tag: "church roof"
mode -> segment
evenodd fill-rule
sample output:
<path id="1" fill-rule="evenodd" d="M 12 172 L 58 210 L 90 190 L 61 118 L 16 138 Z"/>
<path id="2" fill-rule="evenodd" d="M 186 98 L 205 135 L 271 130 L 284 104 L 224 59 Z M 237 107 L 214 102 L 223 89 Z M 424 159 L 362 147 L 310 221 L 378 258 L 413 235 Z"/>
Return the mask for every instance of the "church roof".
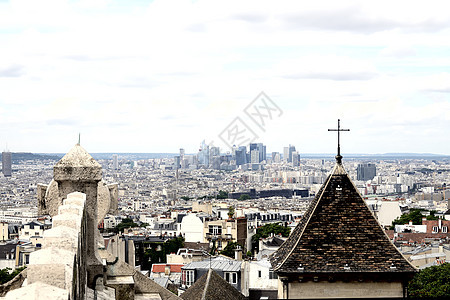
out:
<path id="1" fill-rule="evenodd" d="M 213 270 L 209 268 L 209 271 L 201 277 L 189 288 L 180 296 L 182 299 L 189 300 L 207 300 L 211 299 L 218 300 L 231 300 L 229 299 L 237 300 L 246 299 L 237 289 L 232 286 Z"/>
<path id="2" fill-rule="evenodd" d="M 404 258 L 391 242 L 369 209 L 340 162 L 339 160 L 335 167 L 319 191 L 301 220 L 289 237 L 270 258 L 273 269 L 280 273 L 320 273 L 365 272 L 415 272 L 415 268 Z"/>

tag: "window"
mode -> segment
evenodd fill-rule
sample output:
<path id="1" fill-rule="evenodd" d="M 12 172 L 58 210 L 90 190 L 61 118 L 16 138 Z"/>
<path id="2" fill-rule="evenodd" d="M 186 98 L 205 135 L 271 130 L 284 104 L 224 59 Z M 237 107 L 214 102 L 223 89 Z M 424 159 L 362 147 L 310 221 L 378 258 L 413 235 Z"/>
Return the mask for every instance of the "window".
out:
<path id="1" fill-rule="evenodd" d="M 445 233 L 447 233 L 447 226 L 443 226 L 442 228 L 442 232 Z"/>
<path id="2" fill-rule="evenodd" d="M 190 287 L 194 282 L 194 270 L 182 270 L 182 276 L 181 281 L 182 279 L 182 284 L 187 285 L 185 286 Z"/>
<path id="3" fill-rule="evenodd" d="M 219 225 L 209 225 L 209 233 L 215 235 L 221 235 L 222 233 L 222 227 Z"/>
<path id="4" fill-rule="evenodd" d="M 40 235 L 39 232 L 35 232 L 35 236 L 39 236 Z"/>
<path id="5" fill-rule="evenodd" d="M 261 270 L 258 270 L 258 278 L 261 278 L 262 276 L 262 275 L 261 272 L 262 274 Z"/>
<path id="6" fill-rule="evenodd" d="M 277 279 L 278 277 L 276 273 L 271 269 L 269 271 L 269 279 Z"/>
<path id="7" fill-rule="evenodd" d="M 235 272 L 225 272 L 225 279 L 228 283 L 233 284 L 237 284 L 237 273 Z"/>
<path id="8" fill-rule="evenodd" d="M 435 233 L 439 232 L 438 231 L 438 227 L 437 226 L 433 226 L 432 228 L 432 232 Z"/>
<path id="9" fill-rule="evenodd" d="M 26 235 L 29 235 L 29 232 L 27 231 L 26 230 L 24 234 Z"/>

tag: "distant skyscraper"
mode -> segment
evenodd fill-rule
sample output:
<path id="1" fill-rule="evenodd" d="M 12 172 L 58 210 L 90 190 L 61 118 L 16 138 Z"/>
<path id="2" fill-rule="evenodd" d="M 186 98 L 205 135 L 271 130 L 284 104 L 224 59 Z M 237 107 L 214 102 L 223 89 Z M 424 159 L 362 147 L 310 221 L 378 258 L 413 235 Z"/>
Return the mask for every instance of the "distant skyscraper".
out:
<path id="1" fill-rule="evenodd" d="M 186 167 L 187 162 L 185 160 L 185 152 L 184 148 L 180 148 L 180 167 L 183 169 L 187 168 Z"/>
<path id="2" fill-rule="evenodd" d="M 260 154 L 258 150 L 252 150 L 251 153 L 251 163 L 253 164 L 257 164 L 261 161 L 259 160 L 260 158 Z"/>
<path id="3" fill-rule="evenodd" d="M 236 163 L 236 165 L 241 165 L 246 164 L 246 151 L 241 149 L 239 149 L 235 151 Z"/>
<path id="4" fill-rule="evenodd" d="M 207 167 L 209 166 L 209 159 L 210 153 L 209 147 L 205 142 L 205 140 L 203 140 L 200 147 L 198 155 L 198 163 Z"/>
<path id="5" fill-rule="evenodd" d="M 12 156 L 11 152 L 4 151 L 6 152 L 2 152 L 2 172 L 5 177 L 11 177 L 12 173 Z"/>
<path id="6" fill-rule="evenodd" d="M 262 150 L 261 148 L 262 152 L 262 155 L 260 155 L 260 161 L 265 161 L 267 160 L 266 151 L 266 146 L 262 144 L 261 143 L 262 147 Z"/>
<path id="7" fill-rule="evenodd" d="M 180 156 L 174 156 L 174 165 L 175 169 L 179 169 L 181 166 L 181 161 Z"/>
<path id="8" fill-rule="evenodd" d="M 376 175 L 376 168 L 375 164 L 367 163 L 363 163 L 365 164 L 358 164 L 357 169 L 357 180 L 365 181 L 370 180 L 372 180 Z"/>
<path id="9" fill-rule="evenodd" d="M 112 156 L 113 164 L 113 169 L 118 170 L 119 168 L 118 160 L 118 156 L 119 155 L 115 154 Z"/>
<path id="10" fill-rule="evenodd" d="M 283 157 L 284 161 L 288 161 L 289 159 L 289 147 L 284 147 L 283 150 Z"/>
<path id="11" fill-rule="evenodd" d="M 291 145 L 289 145 L 289 151 L 288 162 L 292 162 L 292 153 L 296 151 L 296 150 L 295 146 Z"/>
<path id="12" fill-rule="evenodd" d="M 300 155 L 295 151 L 293 152 L 292 153 L 292 166 L 294 167 L 298 167 L 300 164 Z"/>

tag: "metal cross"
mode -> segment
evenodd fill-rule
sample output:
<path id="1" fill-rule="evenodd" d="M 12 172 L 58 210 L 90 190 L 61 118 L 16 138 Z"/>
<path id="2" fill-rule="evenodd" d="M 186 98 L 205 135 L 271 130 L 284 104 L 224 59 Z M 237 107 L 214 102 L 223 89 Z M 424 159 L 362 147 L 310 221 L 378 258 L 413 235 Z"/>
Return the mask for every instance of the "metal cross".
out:
<path id="1" fill-rule="evenodd" d="M 338 128 L 336 129 L 328 129 L 328 131 L 337 131 L 338 133 L 338 145 L 336 159 L 337 163 L 341 164 L 342 162 L 342 156 L 340 154 L 340 132 L 343 131 L 350 131 L 350 129 L 341 129 L 340 126 L 340 119 L 338 119 Z"/>

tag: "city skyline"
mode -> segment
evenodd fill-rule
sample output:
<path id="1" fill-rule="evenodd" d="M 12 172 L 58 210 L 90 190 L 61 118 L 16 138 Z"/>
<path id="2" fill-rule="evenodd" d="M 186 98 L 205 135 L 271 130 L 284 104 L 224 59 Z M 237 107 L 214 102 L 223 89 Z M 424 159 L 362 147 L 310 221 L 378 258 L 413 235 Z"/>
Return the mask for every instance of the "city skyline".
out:
<path id="1" fill-rule="evenodd" d="M 112 152 L 123 153 L 175 153 L 181 145 L 189 153 L 196 153 L 203 139 L 227 152 L 221 134 L 238 117 L 258 137 L 252 141 L 270 146 L 268 150 L 282 152 L 285 145 L 294 144 L 300 153 L 336 153 L 336 134 L 327 132 L 341 118 L 342 127 L 352 130 L 341 135 L 342 153 L 425 153 L 450 155 L 450 93 L 449 50 L 450 16 L 443 8 L 446 2 L 389 1 L 320 1 L 312 3 L 261 1 L 240 2 L 180 1 L 139 1 L 131 3 L 111 0 L 85 1 L 12 1 L 0 1 L 0 91 L 0 148 L 13 152 L 66 153 L 77 141 L 81 132 L 81 145 L 92 153 Z M 276 104 L 280 112 L 260 128 L 244 111 L 262 91 Z"/>

